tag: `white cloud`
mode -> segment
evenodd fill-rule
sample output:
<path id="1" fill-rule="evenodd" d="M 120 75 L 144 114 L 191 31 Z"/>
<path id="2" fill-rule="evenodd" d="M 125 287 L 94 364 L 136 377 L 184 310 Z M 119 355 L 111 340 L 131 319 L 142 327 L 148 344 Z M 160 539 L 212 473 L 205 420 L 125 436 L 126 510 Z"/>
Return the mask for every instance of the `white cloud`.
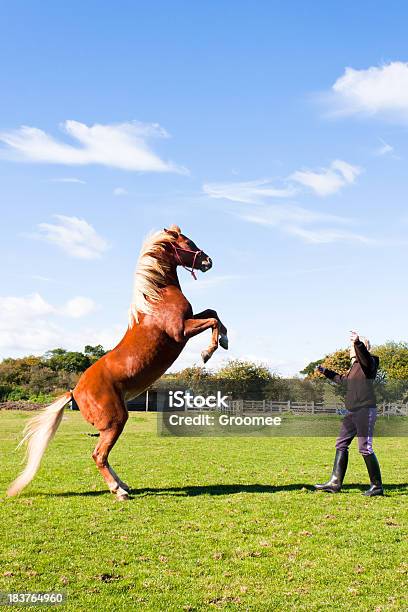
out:
<path id="1" fill-rule="evenodd" d="M 49 315 L 60 315 L 67 316 L 71 318 L 79 318 L 87 315 L 95 310 L 96 306 L 95 302 L 91 299 L 83 296 L 77 296 L 69 300 L 61 307 L 56 307 L 45 301 L 43 297 L 38 293 L 34 293 L 30 295 L 21 297 L 11 296 L 0 296 L 0 310 L 2 314 L 2 322 L 10 323 L 12 321 L 30 320 L 45 317 Z"/>
<path id="2" fill-rule="evenodd" d="M 354 182 L 356 178 L 361 172 L 360 168 L 341 160 L 336 160 L 331 163 L 330 168 L 323 168 L 318 171 L 306 170 L 300 170 L 293 173 L 290 177 L 292 180 L 312 190 L 319 196 L 327 196 L 335 193 L 345 186 Z"/>
<path id="3" fill-rule="evenodd" d="M 334 242 L 343 241 L 359 242 L 365 244 L 375 244 L 375 241 L 363 235 L 354 233 L 349 231 L 344 231 L 328 228 L 309 229 L 297 226 L 288 225 L 284 229 L 289 233 L 293 235 L 298 236 L 306 242 L 314 244 L 326 244 Z"/>
<path id="4" fill-rule="evenodd" d="M 157 124 L 146 124 L 136 121 L 119 124 L 113 124 L 107 125 L 95 124 L 91 126 L 72 120 L 67 120 L 61 126 L 64 132 L 78 143 L 73 145 L 57 139 L 38 128 L 26 126 L 13 130 L 0 132 L 0 141 L 7 145 L 3 152 L 11 159 L 18 161 L 72 165 L 80 165 L 97 164 L 130 171 L 153 172 L 166 172 L 187 173 L 186 169 L 171 162 L 164 161 L 150 149 L 148 142 L 154 138 L 168 138 L 167 132 Z"/>
<path id="5" fill-rule="evenodd" d="M 382 156 L 393 153 L 394 151 L 394 147 L 389 144 L 382 139 L 380 137 L 379 140 L 381 144 L 381 146 L 377 148 L 374 152 L 374 154 L 378 156 Z"/>
<path id="6" fill-rule="evenodd" d="M 261 202 L 263 198 L 267 197 L 286 198 L 292 197 L 296 192 L 295 186 L 286 185 L 280 188 L 274 187 L 269 179 L 262 179 L 246 182 L 212 183 L 203 184 L 203 190 L 209 197 L 219 199 L 226 199 L 237 202 L 247 203 L 251 203 L 255 204 Z"/>
<path id="7" fill-rule="evenodd" d="M 61 345 L 62 336 L 60 328 L 54 322 L 50 322 L 45 320 L 40 320 L 30 324 L 25 323 L 22 325 L 17 324 L 13 326 L 10 325 L 6 328 L 0 323 L 0 356 L 3 357 L 33 354 L 41 354 L 47 350 Z"/>
<path id="8" fill-rule="evenodd" d="M 290 204 L 286 205 L 265 204 L 261 207 L 257 208 L 255 212 L 251 209 L 251 212 L 240 215 L 244 218 L 255 223 L 272 226 L 277 226 L 291 224 L 298 224 L 302 225 L 306 224 L 327 222 L 342 223 L 346 223 L 350 222 L 347 218 L 313 211 L 302 207 Z"/>
<path id="9" fill-rule="evenodd" d="M 350 220 L 346 218 L 316 213 L 298 207 L 288 206 L 265 205 L 254 213 L 243 213 L 239 214 L 240 218 L 252 223 L 268 227 L 276 227 L 286 233 L 297 237 L 310 244 L 326 244 L 341 241 L 349 241 L 370 244 L 374 244 L 374 241 L 362 235 L 346 230 L 322 226 L 320 225 L 329 222 L 343 224 L 350 224 Z M 310 228 L 311 223 L 314 227 Z"/>
<path id="10" fill-rule="evenodd" d="M 283 189 L 277 189 L 268 181 L 261 180 L 233 183 L 208 183 L 203 186 L 203 191 L 211 198 L 228 200 L 241 205 L 234 213 L 243 220 L 260 225 L 278 228 L 285 233 L 295 236 L 308 243 L 325 244 L 340 241 L 350 241 L 367 244 L 372 244 L 376 242 L 363 235 L 337 227 L 353 223 L 346 217 L 311 210 L 292 203 L 274 203 L 275 199 L 286 197 L 295 193 L 301 194 L 301 188 L 312 189 L 318 196 L 326 196 L 334 193 L 346 185 L 353 184 L 361 169 L 342 160 L 334 160 L 328 168 L 323 168 L 318 171 L 306 170 L 301 170 L 294 173 L 287 178 Z"/>
<path id="11" fill-rule="evenodd" d="M 89 314 L 95 310 L 96 306 L 95 302 L 91 299 L 86 297 L 81 296 L 77 296 L 77 297 L 70 299 L 60 311 L 63 314 L 69 317 L 74 318 L 80 318 L 85 316 Z"/>
<path id="12" fill-rule="evenodd" d="M 53 279 L 41 275 L 35 275 L 37 274 L 31 275 L 31 277 L 33 280 L 39 280 L 45 282 L 52 282 Z"/>
<path id="13" fill-rule="evenodd" d="M 68 349 L 81 349 L 86 344 L 102 344 L 107 347 L 112 347 L 120 337 L 123 327 L 116 326 L 110 330 L 97 330 L 90 328 L 83 328 L 73 332 L 66 329 L 61 323 L 67 318 L 78 318 L 91 313 L 95 308 L 95 304 L 91 299 L 79 296 L 71 299 L 61 306 L 50 304 L 37 292 L 31 295 L 19 297 L 13 296 L 0 296 L 0 309 L 2 313 L 0 320 L 0 353 L 1 357 L 10 356 L 26 355 L 31 353 L 40 354 L 51 348 L 62 346 Z"/>
<path id="14" fill-rule="evenodd" d="M 263 202 L 265 198 L 277 198 L 281 199 L 290 198 L 298 194 L 302 186 L 313 190 L 317 195 L 322 196 L 332 195 L 343 187 L 354 182 L 356 178 L 361 172 L 360 168 L 342 160 L 334 160 L 328 168 L 323 168 L 316 171 L 310 170 L 298 170 L 284 179 L 282 186 L 275 186 L 270 179 L 261 179 L 244 182 L 206 183 L 202 186 L 204 193 L 212 198 L 221 199 L 250 204 L 258 204 Z"/>
<path id="15" fill-rule="evenodd" d="M 54 321 L 41 319 L 34 321 L 29 324 L 10 326 L 6 329 L 0 324 L 0 359 L 10 356 L 14 357 L 32 354 L 39 355 L 52 348 L 61 347 L 71 350 L 82 350 L 86 344 L 96 345 L 101 344 L 107 349 L 113 348 L 119 341 L 125 330 L 125 325 L 115 325 L 109 328 L 96 329 L 91 327 L 84 327 L 72 332 Z"/>
<path id="16" fill-rule="evenodd" d="M 58 222 L 54 224 L 46 223 L 39 223 L 38 228 L 41 233 L 37 236 L 46 241 L 55 244 L 70 256 L 82 259 L 92 259 L 99 258 L 108 248 L 108 244 L 106 240 L 100 236 L 92 226 L 88 222 L 83 219 L 61 215 L 54 215 Z"/>
<path id="17" fill-rule="evenodd" d="M 120 187 L 116 187 L 113 191 L 113 195 L 117 197 L 128 195 L 128 191 L 124 188 Z"/>
<path id="18" fill-rule="evenodd" d="M 405 122 L 408 118 L 408 62 L 395 61 L 379 66 L 372 66 L 367 69 L 356 70 L 350 67 L 346 68 L 343 75 L 336 80 L 331 89 L 328 100 L 335 114 L 341 114 L 345 115 L 360 114 L 371 116 L 382 116 L 396 120 L 401 120 Z"/>
<path id="19" fill-rule="evenodd" d="M 33 294 L 25 297 L 18 297 L 10 296 L 0 297 L 0 310 L 2 314 L 1 319 L 1 323 L 10 322 L 11 321 L 30 320 L 37 317 L 42 317 L 50 314 L 54 312 L 54 308 L 43 299 L 37 292 Z"/>
<path id="20" fill-rule="evenodd" d="M 64 177 L 62 178 L 57 178 L 49 179 L 49 182 L 62 183 L 82 184 L 86 184 L 86 181 L 73 177 Z"/>

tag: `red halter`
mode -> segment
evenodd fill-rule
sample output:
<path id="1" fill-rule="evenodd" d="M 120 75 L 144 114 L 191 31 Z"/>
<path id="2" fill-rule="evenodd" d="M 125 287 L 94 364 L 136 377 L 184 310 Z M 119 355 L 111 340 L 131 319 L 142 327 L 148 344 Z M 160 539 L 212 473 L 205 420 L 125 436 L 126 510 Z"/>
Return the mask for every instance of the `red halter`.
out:
<path id="1" fill-rule="evenodd" d="M 195 280 L 197 280 L 197 278 L 194 271 L 194 268 L 197 256 L 201 254 L 204 251 L 200 250 L 194 251 L 192 250 L 177 246 L 173 243 L 170 243 L 173 248 L 175 252 L 175 254 L 179 264 L 190 273 Z M 186 266 L 183 262 L 180 256 L 178 251 L 195 254 L 194 255 L 194 256 L 192 264 L 191 269 Z"/>

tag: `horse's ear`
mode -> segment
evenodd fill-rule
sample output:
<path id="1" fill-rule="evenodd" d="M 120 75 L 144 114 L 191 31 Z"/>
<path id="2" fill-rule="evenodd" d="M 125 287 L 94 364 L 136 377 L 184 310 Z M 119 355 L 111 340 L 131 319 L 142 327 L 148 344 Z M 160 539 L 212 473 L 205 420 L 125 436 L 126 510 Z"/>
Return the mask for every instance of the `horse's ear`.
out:
<path id="1" fill-rule="evenodd" d="M 174 224 L 172 224 L 168 229 L 171 231 L 173 231 L 179 234 L 181 234 L 181 231 L 180 227 Z"/>
<path id="2" fill-rule="evenodd" d="M 177 239 L 181 233 L 181 231 L 179 227 L 175 225 L 173 225 L 169 227 L 171 228 L 164 228 L 164 231 L 168 234 Z"/>

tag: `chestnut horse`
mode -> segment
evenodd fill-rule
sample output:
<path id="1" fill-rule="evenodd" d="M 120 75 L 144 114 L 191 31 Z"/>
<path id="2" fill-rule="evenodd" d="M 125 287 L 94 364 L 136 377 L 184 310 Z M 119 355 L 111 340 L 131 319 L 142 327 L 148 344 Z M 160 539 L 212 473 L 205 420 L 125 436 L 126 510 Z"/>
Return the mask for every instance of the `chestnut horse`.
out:
<path id="1" fill-rule="evenodd" d="M 202 354 L 203 362 L 207 361 L 218 347 L 228 348 L 227 331 L 215 311 L 210 309 L 194 314 L 191 305 L 182 293 L 177 274 L 177 267 L 181 266 L 189 270 L 194 277 L 194 270 L 205 272 L 213 266 L 209 256 L 201 250 L 174 225 L 148 237 L 142 248 L 135 273 L 135 283 L 127 331 L 119 344 L 86 370 L 80 378 L 74 390 L 65 394 L 29 421 L 23 441 L 27 442 L 27 464 L 23 471 L 11 485 L 8 491 L 9 496 L 19 493 L 35 476 L 46 448 L 60 424 L 65 406 L 74 398 L 84 418 L 100 431 L 99 440 L 92 455 L 98 469 L 111 491 L 120 501 L 128 498 L 129 487 L 119 478 L 108 462 L 108 456 L 121 433 L 128 418 L 126 401 L 142 393 L 170 367 L 180 354 L 189 339 L 208 329 L 212 330 L 211 344 Z"/>

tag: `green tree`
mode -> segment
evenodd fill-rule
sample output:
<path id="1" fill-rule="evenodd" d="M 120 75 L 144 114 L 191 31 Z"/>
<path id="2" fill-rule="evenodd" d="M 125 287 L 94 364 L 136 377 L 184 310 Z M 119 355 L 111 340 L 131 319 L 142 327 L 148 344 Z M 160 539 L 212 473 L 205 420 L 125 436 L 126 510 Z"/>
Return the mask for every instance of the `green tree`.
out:
<path id="1" fill-rule="evenodd" d="M 223 387 L 223 391 L 230 394 L 236 398 L 248 398 L 259 399 L 265 397 L 265 389 L 272 379 L 272 374 L 269 368 L 265 365 L 260 365 L 254 362 L 235 359 L 227 362 L 217 373 L 216 378 L 219 385 Z"/>
<path id="2" fill-rule="evenodd" d="M 407 401 L 408 397 L 408 343 L 402 342 L 388 342 L 384 344 L 376 347 L 372 350 L 380 358 L 380 368 L 376 383 L 376 391 L 378 399 L 388 402 L 401 401 Z"/>
<path id="3" fill-rule="evenodd" d="M 59 371 L 63 370 L 72 373 L 84 372 L 91 364 L 91 360 L 89 356 L 79 352 L 73 351 L 69 351 L 59 348 L 47 352 L 44 357 L 46 363 L 48 367 L 55 371 Z"/>
<path id="4" fill-rule="evenodd" d="M 181 389 L 185 390 L 188 389 L 192 391 L 196 394 L 204 394 L 209 393 L 214 381 L 214 377 L 211 372 L 204 367 L 195 365 L 184 369 L 178 372 L 165 373 L 158 381 L 153 384 L 153 388 L 158 390 L 163 389 L 173 389 L 171 390 Z"/>
<path id="5" fill-rule="evenodd" d="M 3 383 L 0 382 L 0 401 L 6 401 L 9 395 L 13 389 L 13 387 L 11 384 Z"/>
<path id="6" fill-rule="evenodd" d="M 42 362 L 40 357 L 32 356 L 29 356 L 15 359 L 11 358 L 4 359 L 0 364 L 0 384 L 7 384 L 12 386 L 23 385 L 23 386 L 29 383 L 32 368 L 36 366 L 40 366 Z"/>
<path id="7" fill-rule="evenodd" d="M 322 359 L 310 363 L 299 373 L 303 374 L 307 374 L 307 378 L 311 380 L 315 379 L 324 378 L 323 374 L 319 373 L 316 369 L 319 364 L 340 374 L 346 374 L 350 367 L 351 363 L 349 349 L 340 349 L 331 354 L 327 355 Z"/>
<path id="8" fill-rule="evenodd" d="M 320 360 L 321 365 L 341 375 L 345 375 L 350 368 L 351 362 L 349 349 L 340 349 L 326 356 L 324 359 Z M 320 364 L 317 362 L 313 362 L 305 368 L 311 372 L 308 376 L 306 380 L 313 381 L 317 381 L 321 380 L 323 384 L 319 389 L 325 402 L 329 396 L 331 400 L 337 398 L 343 400 L 346 392 L 346 387 L 344 384 L 327 386 L 323 382 L 326 377 L 315 369 L 312 372 L 312 365 L 315 363 Z"/>
<path id="9" fill-rule="evenodd" d="M 324 359 L 319 359 L 319 360 L 311 362 L 302 370 L 301 369 L 300 374 L 304 376 L 313 378 L 315 374 L 316 370 L 317 367 L 323 363 Z"/>
<path id="10" fill-rule="evenodd" d="M 295 377 L 286 381 L 287 385 L 287 395 L 286 399 L 296 402 L 313 402 L 318 403 L 323 401 L 325 383 L 323 380 L 316 378 L 308 378 L 304 379 Z"/>
<path id="11" fill-rule="evenodd" d="M 341 349 L 336 351 L 332 354 L 325 357 L 322 364 L 323 366 L 336 372 L 339 374 L 344 375 L 347 373 L 351 366 L 350 351 L 349 349 Z"/>
<path id="12" fill-rule="evenodd" d="M 30 377 L 27 387 L 30 395 L 37 395 L 45 393 L 47 394 L 53 392 L 58 386 L 58 376 L 56 372 L 50 368 L 44 365 L 36 365 L 31 368 Z"/>
<path id="13" fill-rule="evenodd" d="M 107 351 L 104 350 L 103 346 L 99 344 L 94 346 L 90 345 L 86 345 L 84 349 L 84 354 L 89 357 L 90 361 L 93 363 L 95 362 L 105 355 Z"/>
<path id="14" fill-rule="evenodd" d="M 29 390 L 25 387 L 16 384 L 8 394 L 6 400 L 11 401 L 28 400 L 30 395 Z"/>
<path id="15" fill-rule="evenodd" d="M 45 359 L 48 359 L 55 356 L 61 356 L 67 353 L 66 349 L 60 348 L 56 348 L 51 350 L 50 350 L 45 353 L 44 356 Z"/>
<path id="16" fill-rule="evenodd" d="M 388 342 L 384 344 L 377 346 L 373 349 L 373 353 L 379 357 L 381 370 L 385 372 L 388 380 L 408 380 L 408 343 L 404 342 Z"/>
<path id="17" fill-rule="evenodd" d="M 263 391 L 265 398 L 274 401 L 287 401 L 289 398 L 289 381 L 272 372 L 270 380 L 266 384 Z"/>

